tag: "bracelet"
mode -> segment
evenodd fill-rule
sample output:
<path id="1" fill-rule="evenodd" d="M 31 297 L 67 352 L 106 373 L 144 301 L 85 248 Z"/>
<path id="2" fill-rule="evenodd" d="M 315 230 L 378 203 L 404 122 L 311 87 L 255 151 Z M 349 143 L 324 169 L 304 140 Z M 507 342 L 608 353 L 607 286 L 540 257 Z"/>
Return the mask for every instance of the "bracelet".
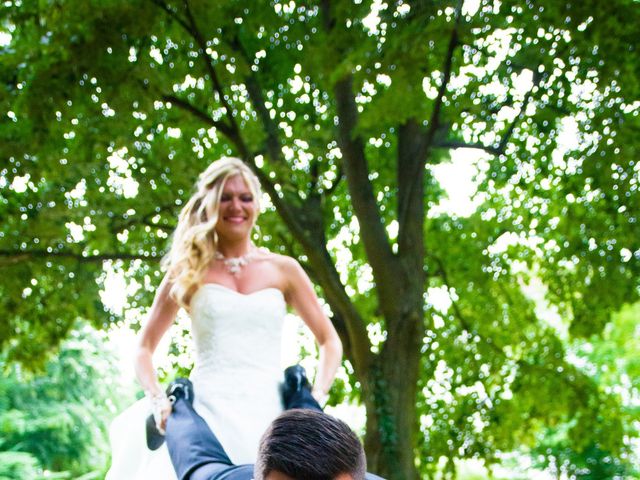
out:
<path id="1" fill-rule="evenodd" d="M 163 392 L 156 393 L 152 393 L 148 391 L 145 391 L 145 396 L 148 398 L 152 405 L 155 405 L 165 401 L 167 398 L 166 394 Z"/>
<path id="2" fill-rule="evenodd" d="M 149 400 L 151 404 L 151 408 L 152 414 L 156 423 L 159 424 L 162 417 L 162 411 L 168 399 L 165 393 L 163 392 L 152 394 L 151 392 L 145 391 L 145 395 Z"/>

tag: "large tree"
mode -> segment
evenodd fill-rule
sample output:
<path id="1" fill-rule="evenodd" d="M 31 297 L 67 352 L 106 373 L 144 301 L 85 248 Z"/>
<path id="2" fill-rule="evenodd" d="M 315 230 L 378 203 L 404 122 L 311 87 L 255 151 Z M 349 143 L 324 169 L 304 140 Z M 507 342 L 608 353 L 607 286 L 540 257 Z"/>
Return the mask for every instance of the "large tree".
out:
<path id="1" fill-rule="evenodd" d="M 492 463 L 497 452 L 532 443 L 541 426 L 572 421 L 568 436 L 577 450 L 596 441 L 604 452 L 623 449 L 617 398 L 601 390 L 596 381 L 567 358 L 563 339 L 600 332 L 613 310 L 639 297 L 639 264 L 637 131 L 640 65 L 636 45 L 640 12 L 632 0 L 548 2 L 516 1 L 245 1 L 158 0 L 138 1 L 21 0 L 3 3 L 2 91 L 0 210 L 1 311 L 0 342 L 10 358 L 29 363 L 51 350 L 81 316 L 103 327 L 118 319 L 103 309 L 98 294 L 103 261 L 114 260 L 147 287 L 130 300 L 133 307 L 149 303 L 149 292 L 159 281 L 158 264 L 182 202 L 189 196 L 195 178 L 208 162 L 222 155 L 237 155 L 253 166 L 272 202 L 262 218 L 263 243 L 299 258 L 321 290 L 344 344 L 352 396 L 366 405 L 369 468 L 393 479 L 414 479 L 431 471 L 441 458 L 482 458 Z M 444 193 L 432 171 L 461 147 L 485 153 L 478 167 L 479 208 L 467 218 L 434 212 Z M 541 319 L 522 286 L 541 280 L 547 301 L 564 320 L 555 325 Z M 427 293 L 439 289 L 450 297 L 450 307 L 437 309 Z"/>

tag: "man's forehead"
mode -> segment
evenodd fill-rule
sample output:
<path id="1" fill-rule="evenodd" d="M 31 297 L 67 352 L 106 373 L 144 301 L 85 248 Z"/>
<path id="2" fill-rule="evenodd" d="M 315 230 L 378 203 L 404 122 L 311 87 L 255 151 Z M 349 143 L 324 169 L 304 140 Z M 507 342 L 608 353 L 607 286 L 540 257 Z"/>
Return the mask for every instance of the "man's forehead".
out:
<path id="1" fill-rule="evenodd" d="M 265 480 L 296 480 L 289 476 L 277 471 L 271 471 L 267 476 L 266 474 Z"/>
<path id="2" fill-rule="evenodd" d="M 301 479 L 296 479 L 278 471 L 271 471 L 265 478 L 265 480 L 303 480 Z M 337 476 L 334 480 L 353 480 L 353 478 L 350 474 L 344 473 Z"/>

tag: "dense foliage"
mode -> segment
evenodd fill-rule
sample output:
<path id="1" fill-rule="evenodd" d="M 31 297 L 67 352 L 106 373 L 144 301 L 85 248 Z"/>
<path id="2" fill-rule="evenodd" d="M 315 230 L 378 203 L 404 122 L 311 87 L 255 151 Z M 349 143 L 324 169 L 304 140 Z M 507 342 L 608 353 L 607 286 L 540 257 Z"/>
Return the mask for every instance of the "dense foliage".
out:
<path id="1" fill-rule="evenodd" d="M 611 428 L 611 412 L 600 415 L 593 421 L 594 435 L 575 429 L 575 420 L 550 427 L 544 431 L 538 444 L 529 452 L 539 467 L 547 469 L 554 475 L 585 480 L 624 478 L 636 478 L 640 475 L 637 454 L 621 458 L 611 451 L 609 439 L 623 435 L 637 439 L 640 414 L 637 394 L 640 384 L 640 358 L 637 354 L 640 344 L 640 339 L 637 334 L 640 304 L 635 304 L 614 315 L 601 336 L 594 336 L 586 340 L 574 341 L 568 348 L 575 360 L 603 390 L 622 400 L 619 405 L 606 407 L 615 407 L 615 414 L 620 420 L 619 426 L 623 431 Z M 576 448 L 577 442 L 581 448 Z"/>
<path id="2" fill-rule="evenodd" d="M 269 1 L 22 1 L 7 1 L 0 7 L 4 41 L 0 58 L 0 141 L 0 217 L 0 309 L 8 321 L 0 323 L 0 344 L 8 359 L 31 365 L 43 360 L 82 317 L 103 328 L 120 319 L 100 304 L 98 290 L 105 260 L 141 285 L 129 298 L 129 309 L 149 305 L 160 276 L 157 265 L 182 202 L 189 196 L 194 179 L 210 160 L 231 153 L 254 166 L 271 201 L 261 220 L 261 241 L 271 249 L 299 257 L 326 299 L 344 344 L 350 381 L 343 393 L 367 406 L 367 451 L 372 468 L 395 480 L 431 474 L 443 464 L 453 474 L 456 459 L 475 458 L 494 463 L 501 452 L 542 445 L 540 436 L 550 428 L 557 450 L 544 448 L 542 464 L 592 449 L 622 459 L 629 445 L 620 392 L 610 390 L 570 353 L 571 342 L 601 334 L 613 312 L 638 299 L 640 271 L 638 130 L 640 65 L 637 49 L 638 4 L 630 0 L 547 2 L 519 1 Z M 475 213 L 460 217 L 437 208 L 445 194 L 433 172 L 461 148 L 475 148 L 478 189 Z M 558 315 L 548 321 L 526 290 L 539 284 L 545 307 Z"/>
<path id="3" fill-rule="evenodd" d="M 77 479 L 82 478 L 88 480 L 103 477 L 109 460 L 106 430 L 109 421 L 128 398 L 123 398 L 123 388 L 118 383 L 118 373 L 113 365 L 113 354 L 105 351 L 102 337 L 85 328 L 82 332 L 74 331 L 61 347 L 57 359 L 46 364 L 46 370 L 37 374 L 26 372 L 18 365 L 8 365 L 2 361 L 3 375 L 0 380 L 0 478 L 18 480 L 41 478 Z"/>

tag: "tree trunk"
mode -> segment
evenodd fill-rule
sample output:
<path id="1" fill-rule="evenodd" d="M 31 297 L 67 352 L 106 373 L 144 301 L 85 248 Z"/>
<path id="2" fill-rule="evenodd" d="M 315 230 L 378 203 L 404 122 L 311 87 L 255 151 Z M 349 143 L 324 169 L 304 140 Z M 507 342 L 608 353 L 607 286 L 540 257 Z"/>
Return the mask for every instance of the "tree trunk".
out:
<path id="1" fill-rule="evenodd" d="M 408 309 L 399 320 L 391 323 L 402 326 L 395 332 L 389 331 L 389 335 L 381 353 L 377 357 L 369 376 L 368 384 L 372 386 L 372 392 L 363 392 L 367 415 L 367 435 L 365 441 L 369 470 L 391 480 L 418 480 L 418 475 L 415 463 L 415 443 L 419 430 L 419 425 L 416 418 L 416 400 L 420 361 L 420 346 L 423 336 L 420 328 L 422 324 L 422 300 L 418 305 L 414 299 L 412 308 Z M 398 303 L 409 300 L 405 295 L 401 295 Z"/>

